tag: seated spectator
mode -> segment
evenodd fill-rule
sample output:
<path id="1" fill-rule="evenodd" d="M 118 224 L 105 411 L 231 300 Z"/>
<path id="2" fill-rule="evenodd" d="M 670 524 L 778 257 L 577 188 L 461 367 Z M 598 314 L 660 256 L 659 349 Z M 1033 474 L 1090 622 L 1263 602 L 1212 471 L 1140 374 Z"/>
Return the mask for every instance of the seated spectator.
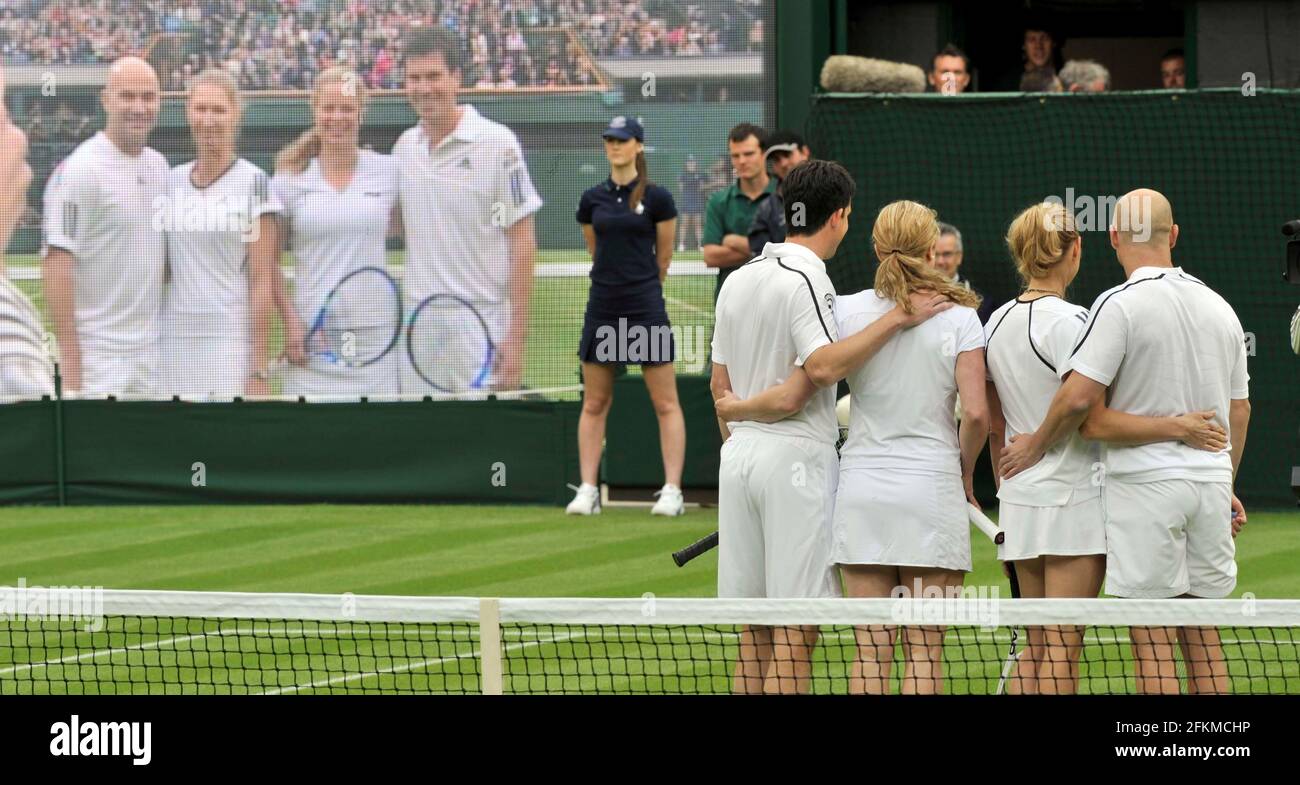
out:
<path id="1" fill-rule="evenodd" d="M 1071 60 L 1066 62 L 1059 75 L 1066 91 L 1071 93 L 1078 92 L 1097 93 L 1104 92 L 1110 89 L 1110 75 L 1108 70 L 1100 64 L 1091 60 Z"/>
<path id="2" fill-rule="evenodd" d="M 953 95 L 965 92 L 970 82 L 969 58 L 962 50 L 952 44 L 948 44 L 933 57 L 932 70 L 929 75 L 929 82 L 935 92 L 947 95 Z"/>
<path id="3" fill-rule="evenodd" d="M 1165 89 L 1176 89 L 1180 90 L 1186 88 L 1185 66 L 1185 56 L 1182 48 L 1176 48 L 1168 51 L 1161 58 L 1160 67 L 1162 84 Z"/>

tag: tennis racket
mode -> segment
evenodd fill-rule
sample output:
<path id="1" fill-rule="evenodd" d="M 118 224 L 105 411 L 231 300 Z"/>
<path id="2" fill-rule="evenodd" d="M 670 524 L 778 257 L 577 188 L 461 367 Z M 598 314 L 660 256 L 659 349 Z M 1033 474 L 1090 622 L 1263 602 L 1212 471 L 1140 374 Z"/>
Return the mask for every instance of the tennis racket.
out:
<path id="1" fill-rule="evenodd" d="M 1010 630 L 1011 635 L 1008 654 L 1004 662 L 999 681 L 995 694 L 1005 694 L 1005 686 L 1013 670 L 1017 668 L 1021 652 L 1018 651 L 1018 643 L 1019 629 L 1012 626 Z M 1019 598 L 1021 594 L 1014 563 L 1007 562 L 1007 567 L 1011 593 L 1013 598 Z"/>
<path id="2" fill-rule="evenodd" d="M 497 350 L 491 336 L 488 324 L 482 315 L 469 301 L 452 294 L 436 294 L 422 301 L 411 314 L 407 330 L 407 350 L 412 367 L 424 381 L 439 392 L 460 393 L 481 390 L 488 384 Z"/>
<path id="3" fill-rule="evenodd" d="M 391 352 L 400 339 L 403 322 L 403 309 L 399 287 L 395 279 L 380 267 L 368 266 L 353 271 L 347 275 L 331 290 L 308 329 L 303 348 L 307 355 L 340 367 L 359 368 L 374 364 Z M 282 357 L 272 368 L 276 370 L 286 367 L 289 361 Z"/>
<path id="4" fill-rule="evenodd" d="M 672 554 L 673 561 L 680 568 L 695 558 L 718 546 L 719 533 L 715 532 Z"/>

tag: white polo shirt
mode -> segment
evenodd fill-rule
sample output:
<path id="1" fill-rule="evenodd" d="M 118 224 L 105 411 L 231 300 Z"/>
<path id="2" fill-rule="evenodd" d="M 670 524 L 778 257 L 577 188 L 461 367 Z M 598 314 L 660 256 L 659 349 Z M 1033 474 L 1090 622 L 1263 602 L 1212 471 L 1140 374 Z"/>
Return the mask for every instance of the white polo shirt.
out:
<path id="1" fill-rule="evenodd" d="M 793 243 L 767 243 L 762 254 L 734 271 L 721 286 L 715 309 L 712 361 L 727 368 L 732 388 L 738 397 L 747 398 L 781 383 L 816 350 L 839 339 L 835 318 L 835 290 L 825 271 L 825 263 L 806 247 Z M 733 429 L 748 429 L 777 435 L 800 436 L 833 445 L 838 436 L 834 385 L 817 391 L 801 412 L 775 423 L 739 422 L 730 424 Z"/>
<path id="2" fill-rule="evenodd" d="M 975 309 L 958 305 L 910 329 L 899 332 L 870 359 L 847 377 L 851 393 L 850 421 L 847 440 L 841 449 L 841 468 L 881 468 L 956 474 L 961 473 L 957 426 L 954 414 L 957 391 L 955 371 L 958 354 L 981 349 L 985 344 L 983 329 Z M 851 335 L 867 327 L 896 307 L 896 301 L 878 296 L 873 288 L 837 299 L 836 310 L 840 335 Z"/>
<path id="3" fill-rule="evenodd" d="M 392 212 L 398 198 L 398 167 L 391 156 L 361 150 L 352 179 L 341 192 L 324 177 L 318 158 L 313 158 L 302 173 L 277 173 L 271 180 L 272 190 L 281 206 L 283 221 L 289 232 L 288 246 L 295 257 L 294 303 L 299 316 L 310 327 L 331 291 L 349 274 L 362 267 L 371 266 L 386 269 L 386 238 Z M 376 308 L 377 324 L 382 324 L 388 313 Z"/>
<path id="4" fill-rule="evenodd" d="M 164 324 L 170 336 L 244 338 L 248 328 L 248 253 L 261 216 L 281 212 L 282 207 L 264 171 L 244 159 L 237 159 L 226 172 L 205 188 L 197 188 L 193 182 L 194 161 L 174 168 L 169 175 L 168 191 L 163 200 L 170 279 L 164 298 Z"/>
<path id="5" fill-rule="evenodd" d="M 82 144 L 57 168 L 45 192 L 43 231 L 45 248 L 62 248 L 74 256 L 73 272 L 76 322 L 79 340 L 84 350 L 127 353 L 156 341 L 165 267 L 165 238 L 158 221 L 157 200 L 165 194 L 169 167 L 163 155 L 147 147 L 137 157 L 124 154 L 102 131 Z"/>
<path id="6" fill-rule="evenodd" d="M 519 142 L 510 128 L 482 117 L 471 105 L 460 105 L 463 114 L 454 131 L 432 148 L 422 125 L 404 131 L 392 150 L 400 170 L 401 204 L 407 249 L 404 293 L 411 306 L 435 294 L 451 293 L 481 305 L 501 305 L 508 301 L 510 258 L 506 229 L 540 209 L 542 202 L 532 183 Z"/>
<path id="7" fill-rule="evenodd" d="M 1146 416 L 1172 416 L 1203 410 L 1216 411 L 1216 420 L 1227 429 L 1230 400 L 1248 398 L 1247 358 L 1242 326 L 1231 306 L 1207 285 L 1178 268 L 1145 267 L 1135 270 L 1126 283 L 1102 293 L 1091 308 L 1089 320 L 1070 361 L 1070 369 L 1110 387 L 1108 406 L 1119 411 Z M 1217 454 L 1195 449 L 1180 442 L 1162 442 L 1138 446 L 1105 445 L 1103 453 L 1108 476 L 1134 483 L 1173 479 L 1214 482 L 1232 482 L 1230 445 Z"/>
<path id="8" fill-rule="evenodd" d="M 1068 369 L 1070 357 L 1088 318 L 1087 309 L 1052 296 L 1025 301 L 1013 299 L 994 311 L 988 322 L 986 359 L 988 375 L 996 387 L 1006 423 L 1005 439 L 1008 444 L 1014 436 L 1035 432 L 1042 423 Z M 1101 486 L 1092 482 L 1095 463 L 1100 460 L 1100 445 L 1085 440 L 1076 432 L 1050 449 L 1036 465 L 1001 482 L 998 499 L 1013 504 L 1040 507 L 1061 506 L 1073 501 L 1099 496 Z"/>

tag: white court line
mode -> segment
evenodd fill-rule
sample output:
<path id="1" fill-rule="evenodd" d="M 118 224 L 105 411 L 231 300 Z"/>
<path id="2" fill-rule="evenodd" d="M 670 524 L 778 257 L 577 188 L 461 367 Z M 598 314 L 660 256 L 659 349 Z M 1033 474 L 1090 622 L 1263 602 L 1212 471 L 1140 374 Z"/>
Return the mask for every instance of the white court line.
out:
<path id="1" fill-rule="evenodd" d="M 391 668 L 387 668 L 376 671 L 361 672 L 343 675 L 324 680 L 320 680 L 304 685 L 296 685 L 255 693 L 259 695 L 277 695 L 352 681 L 370 676 L 401 673 L 422 668 L 427 665 L 437 665 L 470 657 L 479 658 L 480 652 L 476 650 L 467 653 L 437 658 L 432 658 Z M 545 640 L 531 640 L 505 646 L 503 652 L 522 649 L 531 646 L 561 642 L 577 637 L 583 633 L 579 632 Z"/>
<path id="2" fill-rule="evenodd" d="M 161 639 L 147 643 L 117 648 L 105 649 L 38 663 L 29 663 L 0 670 L 0 677 L 8 675 L 51 666 L 95 659 L 107 655 L 132 651 L 158 648 L 169 644 L 204 638 L 215 633 L 205 633 L 196 635 L 178 636 L 166 639 Z"/>
<path id="3" fill-rule="evenodd" d="M 92 660 L 108 655 L 161 648 L 170 645 L 213 636 L 235 635 L 280 634 L 287 636 L 299 635 L 307 633 L 326 636 L 337 634 L 335 630 L 308 630 L 300 628 L 293 630 L 286 628 L 281 630 L 237 628 L 233 630 L 216 630 L 199 634 L 179 636 L 116 648 L 101 649 L 37 663 L 27 663 L 0 669 L 0 677 L 61 664 L 68 664 L 85 660 Z M 180 650 L 201 653 L 239 654 L 243 652 L 207 652 L 201 649 Z M 417 637 L 422 637 L 421 630 L 417 630 Z M 136 632 L 126 634 L 148 634 Z M 453 628 L 453 638 L 457 628 Z M 292 651 L 284 653 L 292 655 Z M 142 665 L 137 667 L 150 667 Z M 404 632 L 403 637 L 408 637 Z"/>
<path id="4" fill-rule="evenodd" d="M 683 309 L 700 316 L 710 316 L 709 312 L 687 302 L 671 297 L 665 296 L 665 300 L 670 304 Z"/>

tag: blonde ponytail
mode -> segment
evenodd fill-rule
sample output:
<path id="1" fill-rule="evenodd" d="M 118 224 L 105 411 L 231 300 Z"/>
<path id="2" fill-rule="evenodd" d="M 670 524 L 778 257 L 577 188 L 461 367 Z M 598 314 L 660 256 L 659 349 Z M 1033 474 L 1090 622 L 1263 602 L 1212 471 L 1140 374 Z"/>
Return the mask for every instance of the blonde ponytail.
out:
<path id="1" fill-rule="evenodd" d="M 880 297 L 893 300 L 908 313 L 914 312 L 909 296 L 916 291 L 933 291 L 962 306 L 977 308 L 982 299 L 972 291 L 950 280 L 928 262 L 927 257 L 940 235 L 935 211 L 920 203 L 903 200 L 891 203 L 880 211 L 873 226 L 872 237 L 879 260 L 873 288 Z"/>

